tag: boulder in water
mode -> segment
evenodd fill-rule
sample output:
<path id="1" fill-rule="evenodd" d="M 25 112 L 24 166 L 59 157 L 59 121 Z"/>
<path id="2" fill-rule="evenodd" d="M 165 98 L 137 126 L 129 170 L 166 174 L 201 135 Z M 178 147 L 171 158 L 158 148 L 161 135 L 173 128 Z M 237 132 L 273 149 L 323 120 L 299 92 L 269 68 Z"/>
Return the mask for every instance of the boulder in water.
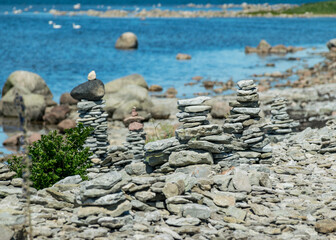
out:
<path id="1" fill-rule="evenodd" d="M 334 39 L 332 39 L 327 42 L 327 46 L 330 52 L 331 51 L 336 52 L 336 38 Z"/>
<path id="2" fill-rule="evenodd" d="M 137 49 L 138 47 L 138 42 L 137 37 L 134 33 L 130 32 L 125 32 L 118 38 L 116 44 L 115 43 L 115 48 L 120 49 Z"/>

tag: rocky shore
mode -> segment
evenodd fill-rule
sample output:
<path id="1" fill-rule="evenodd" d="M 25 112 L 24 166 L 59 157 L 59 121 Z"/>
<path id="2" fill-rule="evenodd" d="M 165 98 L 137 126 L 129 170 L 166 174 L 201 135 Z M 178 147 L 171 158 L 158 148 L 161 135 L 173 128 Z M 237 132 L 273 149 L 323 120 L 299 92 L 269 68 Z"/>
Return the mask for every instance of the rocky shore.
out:
<path id="1" fill-rule="evenodd" d="M 292 4 L 277 4 L 271 5 L 267 4 L 251 4 L 243 3 L 241 4 L 224 4 L 219 6 L 215 5 L 214 6 L 210 5 L 205 6 L 203 5 L 188 5 L 188 7 L 198 9 L 196 10 L 172 10 L 162 9 L 159 7 L 151 9 L 124 10 L 114 9 L 109 9 L 105 11 L 101 10 L 92 10 L 94 9 L 87 10 L 65 11 L 51 9 L 48 13 L 58 16 L 78 16 L 83 15 L 106 18 L 113 18 L 134 17 L 143 19 L 148 18 L 217 18 L 240 17 L 280 17 L 287 18 L 300 17 L 304 18 L 311 17 L 336 17 L 336 14 L 314 14 L 309 12 L 302 14 L 289 14 L 283 13 L 277 14 L 273 14 L 274 11 L 284 11 L 299 6 Z M 211 7 L 215 7 L 221 10 L 207 10 Z"/>
<path id="2" fill-rule="evenodd" d="M 89 180 L 83 182 L 79 176 L 66 177 L 49 188 L 37 191 L 31 188 L 31 213 L 34 239 L 230 239 L 334 239 L 336 235 L 335 189 L 336 166 L 332 145 L 334 141 L 336 125 L 332 120 L 325 127 L 314 129 L 308 128 L 300 132 L 292 132 L 281 142 L 271 143 L 272 151 L 271 161 L 232 162 L 228 165 L 227 158 L 215 158 L 220 152 L 231 144 L 230 135 L 235 133 L 228 132 L 205 118 L 212 108 L 207 105 L 208 97 L 199 97 L 192 99 L 180 100 L 177 104 L 180 111 L 178 115 L 183 127 L 177 130 L 176 137 L 148 143 L 145 147 L 147 157 L 139 161 L 131 161 L 121 169 L 116 168 L 118 161 L 113 161 L 109 167 L 98 165 L 88 170 Z M 0 164 L 0 226 L 4 239 L 19 239 L 25 230 L 24 224 L 25 216 L 23 210 L 25 202 L 22 196 L 22 179 L 15 178 L 15 173 L 10 171 L 5 164 Z M 260 94 L 260 102 L 264 103 L 276 95 L 292 95 L 298 102 L 307 94 L 312 101 L 300 106 L 306 107 L 312 104 L 334 102 L 330 95 L 334 95 L 335 85 L 323 85 L 313 88 L 308 88 L 303 94 L 302 89 L 272 90 Z M 241 81 L 239 94 L 243 94 L 247 91 L 253 91 L 254 87 L 250 81 Z M 252 94 L 231 96 L 231 101 L 238 99 L 244 104 L 252 104 L 245 101 Z M 250 126 L 243 131 L 252 131 L 259 123 L 250 120 Z M 262 104 L 259 111 L 267 112 L 267 108 L 275 107 Z M 229 150 L 240 159 L 245 157 L 238 152 Z M 110 146 L 111 154 L 117 146 Z M 254 113 L 254 118 L 258 115 L 262 118 L 263 114 Z M 252 150 L 249 155 L 257 153 Z M 133 121 L 137 115 L 133 114 Z"/>

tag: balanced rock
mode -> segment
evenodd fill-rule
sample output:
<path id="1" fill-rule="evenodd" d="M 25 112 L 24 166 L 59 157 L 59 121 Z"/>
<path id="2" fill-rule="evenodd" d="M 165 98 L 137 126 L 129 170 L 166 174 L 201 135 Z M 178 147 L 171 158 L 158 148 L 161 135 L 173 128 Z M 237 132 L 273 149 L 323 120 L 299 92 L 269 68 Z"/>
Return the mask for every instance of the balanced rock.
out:
<path id="1" fill-rule="evenodd" d="M 123 33 L 117 40 L 116 45 L 115 43 L 115 48 L 120 49 L 137 49 L 138 47 L 138 42 L 137 37 L 134 33 L 130 32 L 125 32 L 127 33 Z"/>
<path id="2" fill-rule="evenodd" d="M 79 85 L 72 90 L 70 94 L 75 99 L 80 101 L 80 100 L 84 99 L 90 101 L 96 101 L 102 99 L 102 98 L 105 94 L 105 90 L 103 82 L 97 79 L 95 80 L 88 81 Z"/>

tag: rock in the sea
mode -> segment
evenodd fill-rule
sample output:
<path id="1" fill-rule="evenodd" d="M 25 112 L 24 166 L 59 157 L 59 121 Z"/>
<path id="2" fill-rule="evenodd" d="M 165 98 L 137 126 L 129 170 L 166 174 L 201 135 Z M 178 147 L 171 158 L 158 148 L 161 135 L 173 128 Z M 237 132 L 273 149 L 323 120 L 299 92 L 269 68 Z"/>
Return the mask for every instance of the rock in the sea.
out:
<path id="1" fill-rule="evenodd" d="M 79 100 L 79 101 L 83 99 L 91 101 L 96 101 L 101 99 L 105 95 L 105 91 L 104 84 L 103 82 L 97 79 L 96 80 L 88 81 L 79 85 L 72 90 L 70 94 L 75 99 Z"/>
<path id="2" fill-rule="evenodd" d="M 164 89 L 159 85 L 153 84 L 155 85 L 151 85 L 148 90 L 151 92 L 160 92 Z"/>
<path id="3" fill-rule="evenodd" d="M 331 51 L 336 52 L 336 38 L 334 39 L 332 39 L 327 42 L 327 44 L 326 44 L 330 52 Z"/>
<path id="4" fill-rule="evenodd" d="M 120 49 L 137 49 L 138 47 L 138 42 L 137 37 L 134 33 L 130 32 L 125 32 L 118 38 L 116 44 L 115 43 L 115 48 Z"/>
<path id="5" fill-rule="evenodd" d="M 176 57 L 177 60 L 190 60 L 191 59 L 191 55 L 180 53 L 178 53 Z"/>
<path id="6" fill-rule="evenodd" d="M 271 48 L 271 45 L 265 40 L 261 40 L 258 46 L 257 45 L 257 50 L 261 53 L 268 53 Z"/>
<path id="7" fill-rule="evenodd" d="M 5 140 L 4 139 L 3 145 L 6 146 L 18 146 L 20 143 L 20 139 L 22 136 L 22 134 L 16 134 L 10 137 Z"/>

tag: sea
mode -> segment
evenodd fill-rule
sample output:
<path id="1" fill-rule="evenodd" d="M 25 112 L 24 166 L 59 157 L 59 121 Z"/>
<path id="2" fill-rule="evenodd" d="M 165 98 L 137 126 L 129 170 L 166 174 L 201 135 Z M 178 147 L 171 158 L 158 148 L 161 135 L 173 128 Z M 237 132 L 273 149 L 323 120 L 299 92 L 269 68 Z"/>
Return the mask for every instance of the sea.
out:
<path id="1" fill-rule="evenodd" d="M 149 85 L 158 84 L 165 90 L 171 87 L 177 89 L 179 98 L 193 97 L 195 93 L 207 91 L 200 85 L 186 86 L 193 76 L 201 76 L 208 80 L 227 81 L 231 79 L 236 82 L 242 79 L 252 78 L 253 74 L 261 74 L 267 72 L 284 71 L 289 68 L 298 69 L 316 64 L 322 58 L 315 53 L 327 51 L 326 44 L 328 40 L 336 37 L 335 18 L 198 18 L 194 19 L 176 18 L 139 19 L 131 16 L 126 18 L 102 18 L 87 16 L 53 16 L 48 11 L 52 9 L 74 11 L 73 4 L 81 3 L 81 10 L 93 9 L 97 10 L 118 9 L 130 10 L 159 8 L 173 10 L 219 10 L 221 4 L 230 3 L 239 4 L 245 1 L 203 1 L 199 0 L 167 1 L 150 1 L 130 0 L 126 1 L 90 0 L 83 1 L 47 0 L 0 0 L 0 87 L 4 84 L 10 73 L 19 69 L 37 73 L 45 80 L 57 103 L 62 93 L 69 92 L 76 86 L 85 81 L 89 72 L 95 70 L 99 79 L 106 83 L 118 78 L 135 73 L 141 74 Z M 259 56 L 255 54 L 245 55 L 244 50 L 245 46 L 257 46 L 262 38 L 272 45 L 281 44 L 305 48 L 306 50 L 284 56 Z M 122 33 L 131 31 L 138 36 L 139 48 L 135 50 L 117 50 L 114 46 L 117 39 Z M 300 4 L 310 2 L 310 0 L 272 0 L 271 4 L 281 3 Z M 176 61 L 177 53 L 184 53 L 192 55 L 191 61 Z M 203 5 L 198 8 L 190 8 L 189 2 Z M 63 27 L 55 29 L 48 22 L 51 21 Z M 300 61 L 288 61 L 289 57 L 300 58 Z M 73 29 L 72 23 L 82 26 L 80 29 Z M 273 68 L 265 67 L 266 63 L 275 63 Z M 265 3 L 265 1 L 255 0 L 246 3 Z M 21 14 L 15 14 L 18 10 L 22 10 Z M 212 5 L 206 7 L 207 2 Z"/>

